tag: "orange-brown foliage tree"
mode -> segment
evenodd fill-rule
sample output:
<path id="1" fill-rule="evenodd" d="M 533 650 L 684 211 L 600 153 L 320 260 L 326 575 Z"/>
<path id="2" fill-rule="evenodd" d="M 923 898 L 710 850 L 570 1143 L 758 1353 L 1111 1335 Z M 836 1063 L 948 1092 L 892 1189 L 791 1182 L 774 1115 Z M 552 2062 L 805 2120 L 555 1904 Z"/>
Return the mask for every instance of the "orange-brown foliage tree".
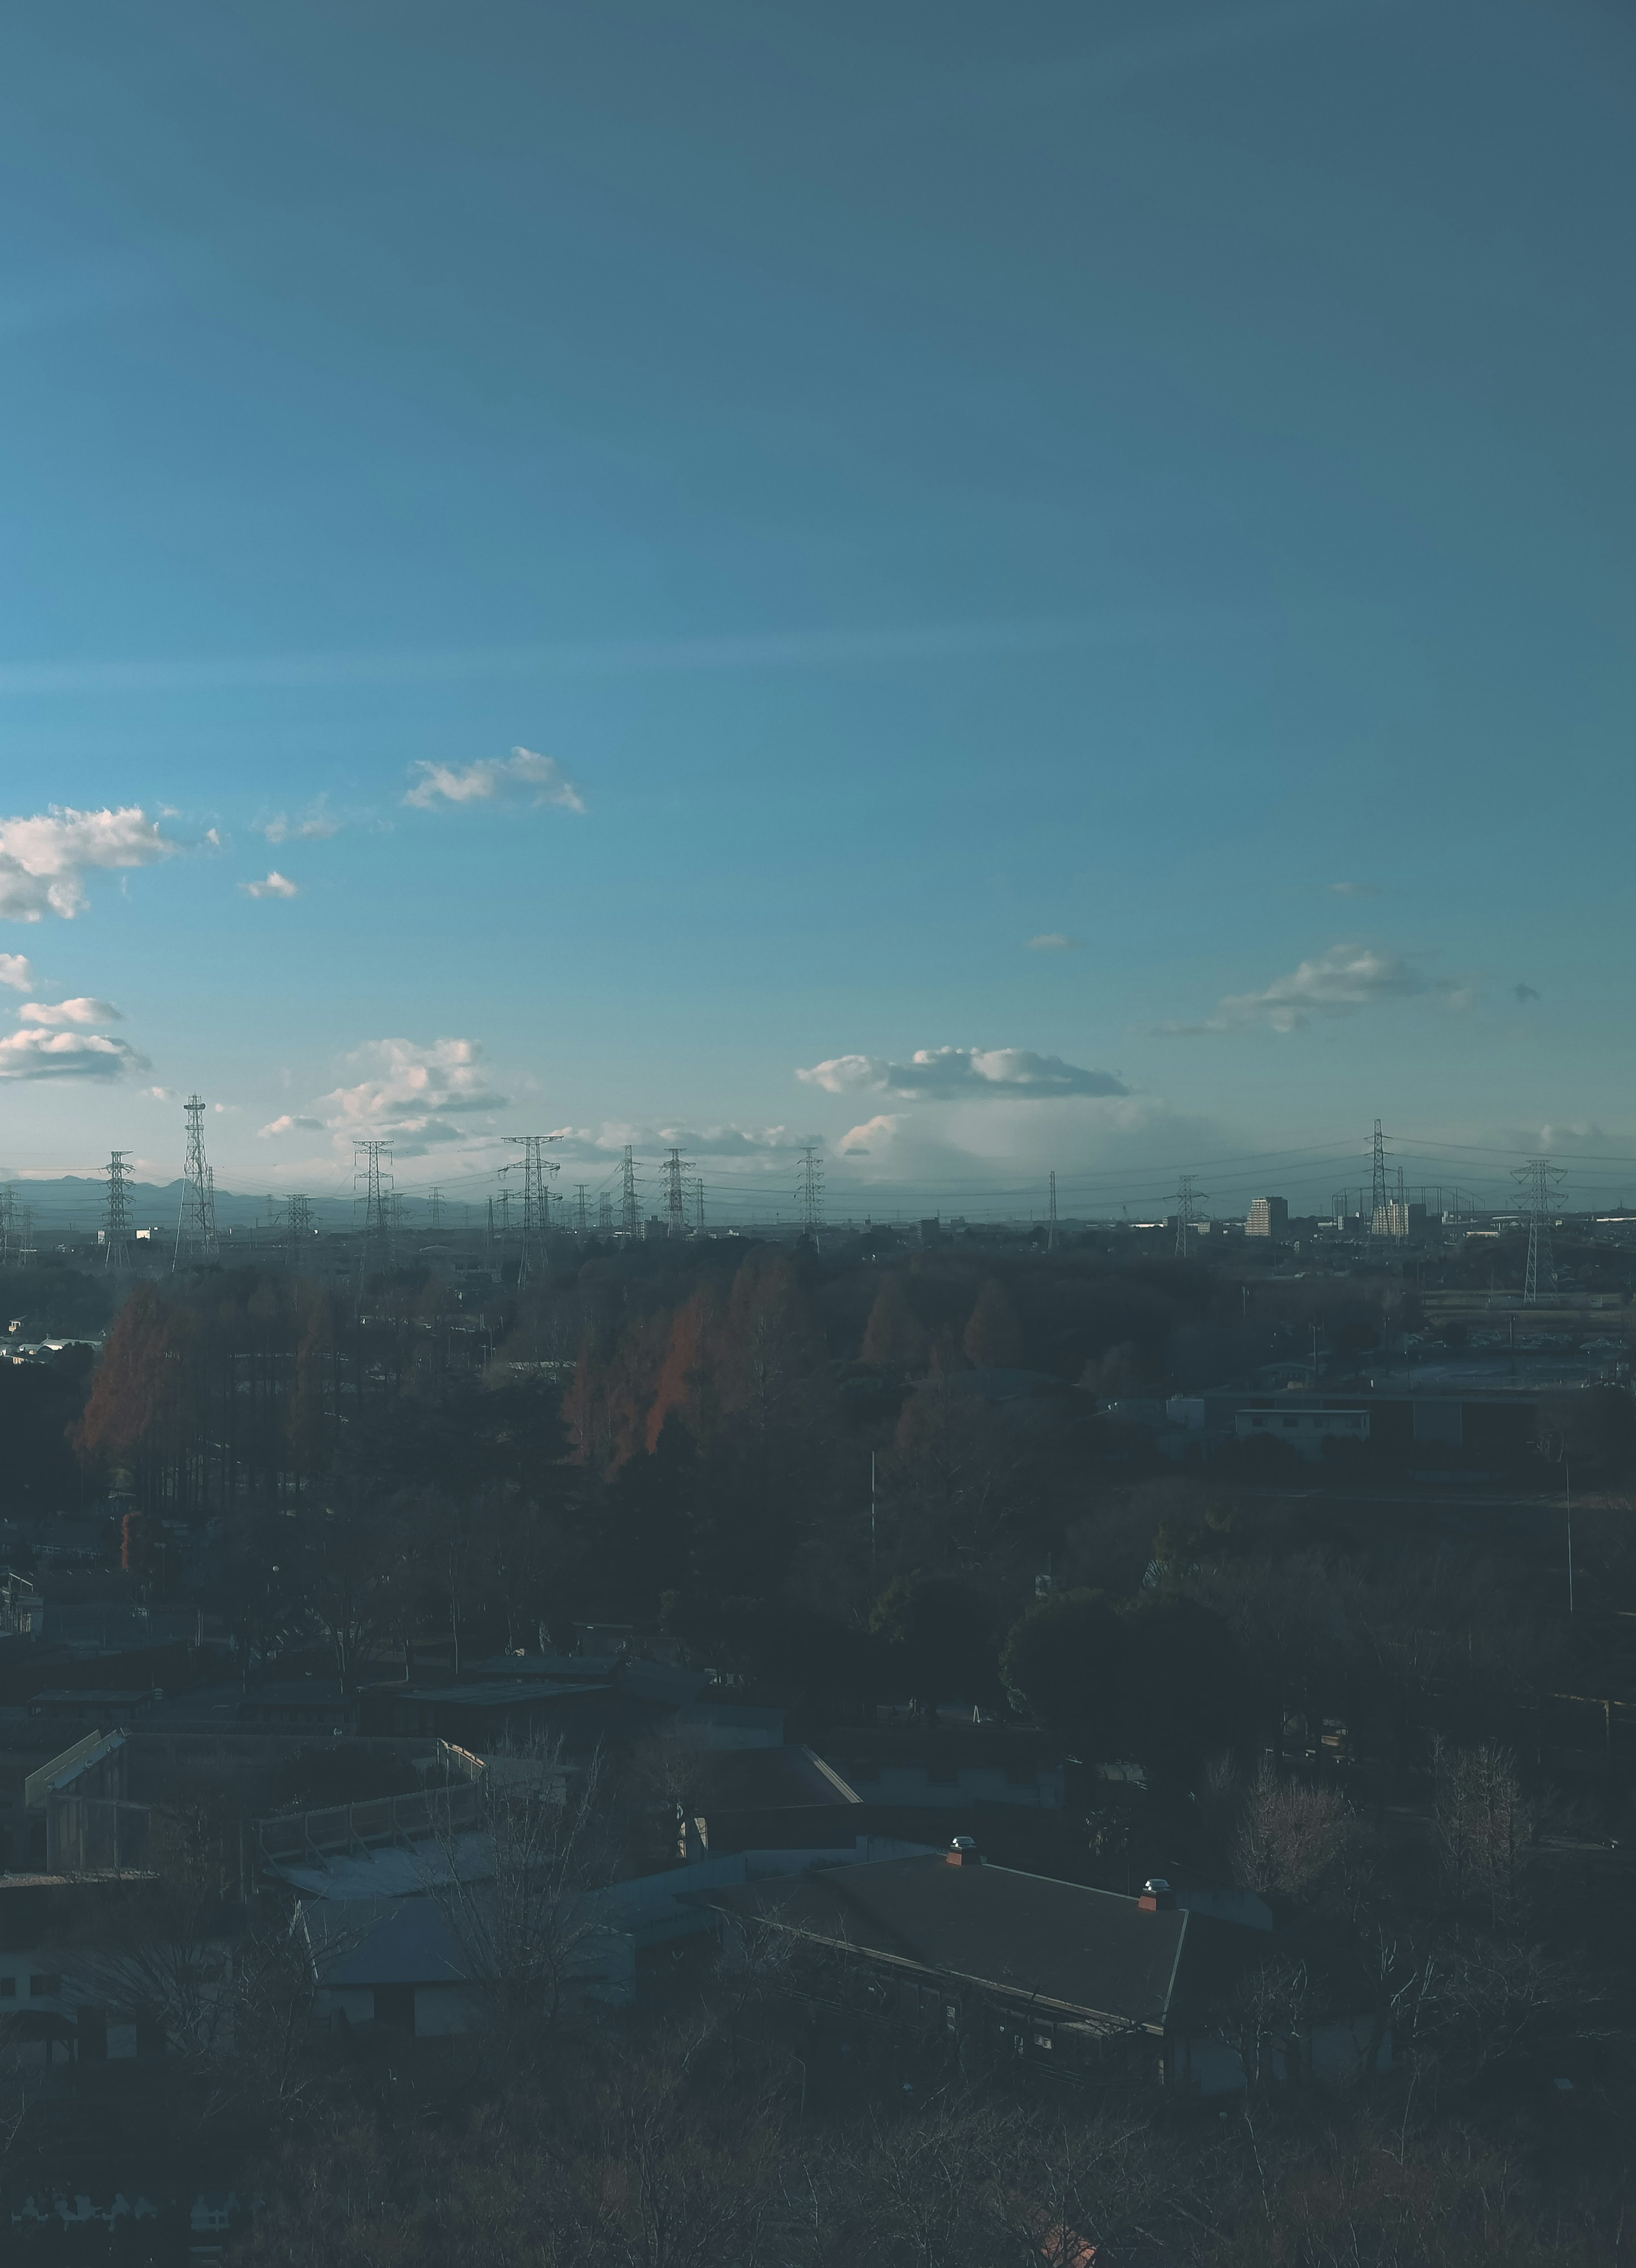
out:
<path id="1" fill-rule="evenodd" d="M 1022 1362 L 1022 1340 L 1015 1314 L 999 1283 L 991 1278 L 983 1287 L 964 1330 L 962 1344 L 966 1355 L 975 1367 L 1017 1368 Z"/>
<path id="2" fill-rule="evenodd" d="M 901 1277 L 890 1272 L 883 1276 L 864 1334 L 860 1357 L 865 1362 L 909 1373 L 916 1371 L 925 1359 L 927 1336 L 910 1304 Z"/>

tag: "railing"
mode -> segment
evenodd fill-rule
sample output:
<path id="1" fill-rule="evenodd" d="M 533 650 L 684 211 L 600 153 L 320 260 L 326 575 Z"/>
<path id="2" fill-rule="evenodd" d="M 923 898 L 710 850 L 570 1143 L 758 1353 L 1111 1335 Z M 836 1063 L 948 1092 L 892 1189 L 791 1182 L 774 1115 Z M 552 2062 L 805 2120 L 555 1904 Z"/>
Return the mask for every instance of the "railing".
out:
<path id="1" fill-rule="evenodd" d="M 262 1862 L 275 1864 L 322 1862 L 327 1854 L 361 1853 L 381 1845 L 421 1843 L 477 1827 L 482 1818 L 482 1789 L 473 1782 L 458 1780 L 447 1786 L 262 1819 L 254 1823 L 255 1847 Z"/>

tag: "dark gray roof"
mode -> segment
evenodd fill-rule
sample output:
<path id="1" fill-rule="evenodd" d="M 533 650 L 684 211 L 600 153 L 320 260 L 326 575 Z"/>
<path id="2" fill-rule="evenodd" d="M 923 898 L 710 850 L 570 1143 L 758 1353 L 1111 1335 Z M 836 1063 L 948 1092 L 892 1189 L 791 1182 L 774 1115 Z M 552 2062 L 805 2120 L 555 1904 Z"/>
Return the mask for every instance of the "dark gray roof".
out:
<path id="1" fill-rule="evenodd" d="M 310 1904 L 302 1913 L 325 1985 L 332 1987 L 448 1984 L 461 1981 L 464 1975 L 455 1939 L 436 1899 L 422 1896 L 388 1900 L 362 1899 Z"/>
<path id="2" fill-rule="evenodd" d="M 934 1974 L 1054 2005 L 1080 2016 L 1161 2029 L 1201 1999 L 1235 1966 L 1235 1956 L 1256 1950 L 1255 1935 L 1181 1910 L 1144 1911 L 1136 1899 L 991 1865 L 954 1867 L 934 1858 L 895 1859 L 701 1894 L 713 1906 L 739 1916 L 763 1919 L 818 1942 L 843 1946 Z"/>

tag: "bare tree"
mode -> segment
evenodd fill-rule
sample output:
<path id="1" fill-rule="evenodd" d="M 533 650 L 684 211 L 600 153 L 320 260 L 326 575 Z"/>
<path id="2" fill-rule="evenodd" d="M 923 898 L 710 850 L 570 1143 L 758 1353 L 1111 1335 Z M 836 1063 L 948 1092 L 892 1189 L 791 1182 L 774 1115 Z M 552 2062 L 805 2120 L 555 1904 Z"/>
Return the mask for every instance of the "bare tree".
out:
<path id="1" fill-rule="evenodd" d="M 572 1991 L 597 1972 L 597 1940 L 606 1927 L 596 1895 L 611 1879 L 615 1859 L 604 1762 L 600 1749 L 583 1765 L 569 1765 L 556 1739 L 536 1739 L 507 1745 L 475 1761 L 478 1797 L 476 1826 L 456 1830 L 446 1817 L 438 1837 L 443 1866 L 429 1886 L 454 1940 L 461 1975 L 474 1994 L 483 2029 L 507 2034 L 519 2053 L 542 2043 L 559 2021 Z"/>
<path id="2" fill-rule="evenodd" d="M 1496 1928 L 1517 1920 L 1525 1905 L 1525 1878 L 1534 1827 L 1533 1809 L 1524 1793 L 1512 1752 L 1492 1742 L 1461 1750 L 1439 1742 L 1435 1753 L 1435 1822 L 1444 1881 L 1458 1912 L 1471 1900 L 1487 1906 L 1491 1922 Z"/>

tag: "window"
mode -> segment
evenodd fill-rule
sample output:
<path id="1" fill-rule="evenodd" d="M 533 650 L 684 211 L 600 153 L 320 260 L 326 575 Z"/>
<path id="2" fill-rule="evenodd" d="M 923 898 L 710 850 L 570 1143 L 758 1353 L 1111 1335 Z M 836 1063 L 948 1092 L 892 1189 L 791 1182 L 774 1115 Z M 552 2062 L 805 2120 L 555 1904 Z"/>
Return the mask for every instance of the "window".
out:
<path id="1" fill-rule="evenodd" d="M 16 1997 L 17 1988 L 17 1979 L 12 1977 L 0 1977 L 0 1998 L 9 1999 Z"/>
<path id="2" fill-rule="evenodd" d="M 1052 2028 L 1048 2025 L 1035 2025 L 1032 2036 L 1034 2047 L 1038 2051 L 1050 2051 L 1054 2049 L 1054 2035 Z"/>
<path id="3" fill-rule="evenodd" d="M 61 1974 L 55 1973 L 32 1974 L 29 1982 L 30 1997 L 55 1996 L 61 1992 Z"/>

